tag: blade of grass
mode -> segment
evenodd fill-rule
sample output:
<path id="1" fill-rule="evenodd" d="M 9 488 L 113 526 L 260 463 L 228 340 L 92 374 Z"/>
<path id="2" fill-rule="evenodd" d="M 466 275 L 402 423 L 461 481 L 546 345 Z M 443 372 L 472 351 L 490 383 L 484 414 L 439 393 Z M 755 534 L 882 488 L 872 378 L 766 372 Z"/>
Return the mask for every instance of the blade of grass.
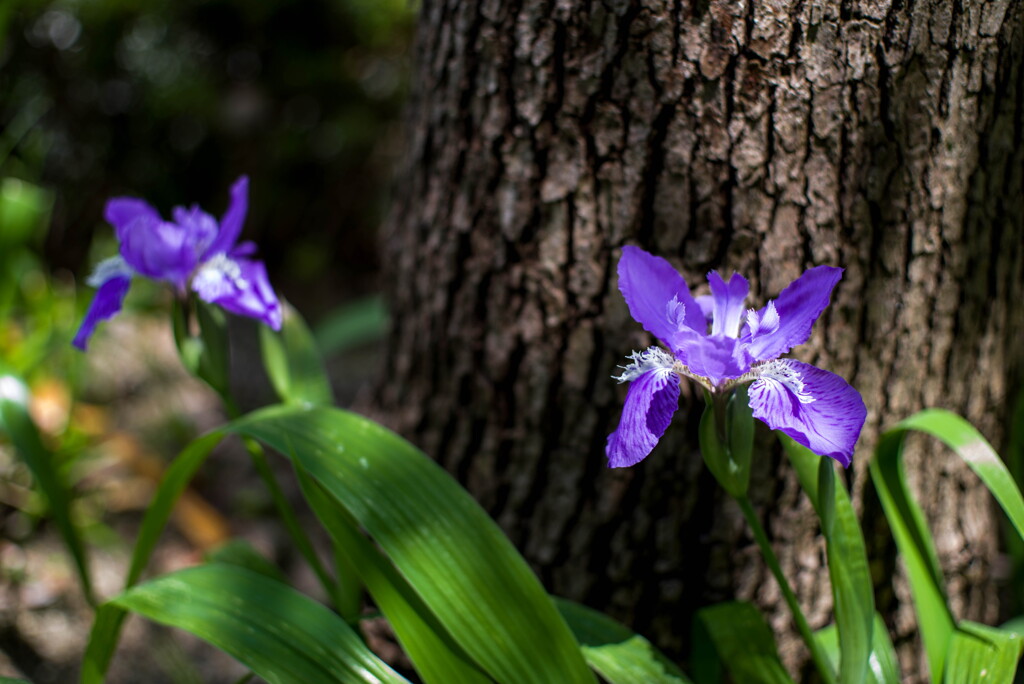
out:
<path id="1" fill-rule="evenodd" d="M 20 380 L 11 375 L 0 376 L 0 427 L 5 431 L 28 468 L 48 505 L 49 511 L 72 557 L 84 595 L 91 606 L 95 604 L 85 545 L 72 519 L 71 510 L 72 493 L 58 471 L 55 454 L 44 445 L 38 429 L 27 410 L 28 389 Z"/>

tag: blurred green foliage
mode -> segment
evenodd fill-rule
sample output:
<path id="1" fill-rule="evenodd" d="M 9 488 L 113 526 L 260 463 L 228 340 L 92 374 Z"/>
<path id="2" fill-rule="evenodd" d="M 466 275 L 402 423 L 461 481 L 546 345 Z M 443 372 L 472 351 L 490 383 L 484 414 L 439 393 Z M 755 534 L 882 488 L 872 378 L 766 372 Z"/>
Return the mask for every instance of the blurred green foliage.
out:
<path id="1" fill-rule="evenodd" d="M 94 236 L 109 237 L 102 219 L 103 204 L 110 195 L 142 196 L 166 213 L 174 203 L 196 202 L 215 215 L 223 212 L 226 187 L 240 174 L 249 173 L 254 191 L 244 238 L 257 240 L 276 286 L 315 316 L 336 302 L 373 289 L 375 231 L 385 208 L 387 177 L 397 146 L 393 135 L 407 80 L 407 52 L 414 10 L 403 0 L 67 0 L 4 0 L 0 5 L 0 177 L 32 185 L 3 185 L 1 191 L 27 196 L 27 187 L 46 195 L 31 202 L 53 212 L 44 235 L 34 238 L 46 264 L 53 270 L 68 269 L 83 277 L 102 254 L 89 255 Z M 29 223 L 17 217 L 18 205 L 9 202 L 2 219 L 1 242 Z"/>

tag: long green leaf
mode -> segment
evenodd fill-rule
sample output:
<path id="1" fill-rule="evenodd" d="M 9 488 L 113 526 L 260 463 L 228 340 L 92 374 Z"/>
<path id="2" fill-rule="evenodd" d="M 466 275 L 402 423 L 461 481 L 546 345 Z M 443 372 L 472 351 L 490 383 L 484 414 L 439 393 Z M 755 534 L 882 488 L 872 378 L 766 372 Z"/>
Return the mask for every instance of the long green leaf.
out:
<path id="1" fill-rule="evenodd" d="M 724 667 L 729 673 L 733 681 L 748 684 L 793 684 L 780 659 L 771 630 L 758 611 L 753 605 L 743 602 L 728 602 L 714 605 L 699 611 L 696 620 L 697 629 L 694 642 L 694 666 L 701 669 L 697 681 L 704 681 L 716 678 L 708 673 L 709 663 L 706 655 L 710 649 L 717 655 L 717 667 Z M 709 640 L 711 649 L 704 647 L 703 640 Z"/>
<path id="2" fill-rule="evenodd" d="M 85 546 L 71 516 L 72 492 L 58 472 L 55 455 L 43 443 L 38 429 L 27 410 L 28 390 L 21 380 L 11 375 L 0 376 L 0 429 L 5 431 L 29 469 L 48 505 L 50 513 L 73 559 L 84 594 L 89 603 L 94 603 L 93 593 Z"/>
<path id="3" fill-rule="evenodd" d="M 359 531 L 355 522 L 340 504 L 299 467 L 297 470 L 304 495 L 319 519 L 373 598 L 375 603 L 388 620 L 405 652 L 426 684 L 485 684 L 492 681 L 477 667 L 452 638 L 429 609 L 384 555 Z"/>
<path id="4" fill-rule="evenodd" d="M 286 585 L 241 567 L 224 564 L 212 564 L 170 573 L 130 589 L 111 602 L 119 607 L 140 614 L 152 620 L 188 631 L 230 654 L 271 684 L 389 683 L 408 682 L 373 654 L 344 620 L 323 606 Z"/>
<path id="5" fill-rule="evenodd" d="M 234 422 L 228 429 L 258 439 L 293 458 L 337 500 L 377 542 L 434 615 L 477 664 L 499 682 L 594 682 L 574 637 L 531 571 L 495 523 L 447 473 L 406 441 L 365 418 L 338 409 L 280 406 L 264 409 Z"/>
<path id="6" fill-rule="evenodd" d="M 913 497 L 907 484 L 901 458 L 903 441 L 908 431 L 919 431 L 939 439 L 958 454 L 983 481 L 1006 513 L 1019 534 L 1024 535 L 1024 500 L 1006 468 L 992 448 L 976 429 L 960 416 L 944 410 L 931 409 L 917 413 L 883 434 L 871 465 L 871 474 L 898 547 L 907 567 L 920 630 L 927 654 L 933 683 L 941 681 L 946 656 L 954 630 L 954 621 L 947 605 L 944 582 L 932 539 L 922 512 Z"/>
<path id="7" fill-rule="evenodd" d="M 967 621 L 961 621 L 952 637 L 943 681 L 949 684 L 987 684 L 1013 681 L 1024 645 L 1024 640 L 1020 634 Z"/>
<path id="8" fill-rule="evenodd" d="M 872 648 L 869 660 L 869 669 L 865 680 L 867 684 L 901 684 L 901 677 L 897 658 L 883 619 L 876 612 L 872 634 Z M 840 654 L 838 631 L 835 623 L 815 633 L 815 637 L 819 642 L 834 668 L 838 669 Z"/>
<path id="9" fill-rule="evenodd" d="M 633 684 L 639 682 L 650 684 L 690 684 L 691 680 L 686 677 L 681 670 L 647 640 L 608 616 L 580 604 L 562 599 L 555 599 L 556 606 L 569 625 L 581 645 L 584 656 L 591 667 L 609 684 Z"/>
<path id="10" fill-rule="evenodd" d="M 834 466 L 831 459 L 821 457 L 779 432 L 784 449 L 798 476 L 801 486 L 808 495 L 822 521 L 822 528 L 826 541 L 826 550 L 834 603 L 834 610 L 840 648 L 839 681 L 843 684 L 858 684 L 864 681 L 868 673 L 873 640 L 874 596 L 863 535 L 847 491 L 843 486 L 834 486 Z M 827 490 L 819 487 L 822 481 L 829 483 Z"/>
<path id="11" fill-rule="evenodd" d="M 137 538 L 125 584 L 126 588 L 132 586 L 137 582 L 149 560 L 177 500 L 197 470 L 212 450 L 223 439 L 223 433 L 218 431 L 202 436 L 188 445 L 168 468 L 143 519 Z M 110 603 L 100 606 L 96 613 L 83 661 L 80 681 L 84 684 L 102 684 L 106 672 L 117 645 L 125 615 L 124 610 Z"/>
<path id="12" fill-rule="evenodd" d="M 312 335 L 302 318 L 289 303 L 283 302 L 283 319 L 282 328 L 278 333 L 265 326 L 260 326 L 261 351 L 265 368 L 277 394 L 286 403 L 322 405 L 332 405 L 334 401 L 333 393 L 327 378 L 324 365 Z"/>

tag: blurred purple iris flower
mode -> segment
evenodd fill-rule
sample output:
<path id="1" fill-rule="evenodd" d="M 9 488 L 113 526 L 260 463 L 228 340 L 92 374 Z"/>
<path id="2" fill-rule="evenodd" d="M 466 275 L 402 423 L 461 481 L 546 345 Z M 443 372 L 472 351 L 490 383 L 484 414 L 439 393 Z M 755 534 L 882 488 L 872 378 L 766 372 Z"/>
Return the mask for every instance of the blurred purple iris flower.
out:
<path id="1" fill-rule="evenodd" d="M 634 318 L 671 350 L 671 354 L 656 346 L 633 354 L 618 381 L 631 381 L 618 429 L 608 437 L 606 451 L 610 467 L 632 466 L 647 456 L 664 433 L 677 409 L 681 377 L 688 377 L 713 393 L 725 393 L 747 383 L 751 414 L 772 428 L 783 432 L 819 455 L 828 456 L 848 467 L 867 412 L 859 393 L 838 375 L 802 362 L 777 358 L 809 338 L 812 326 L 829 302 L 831 292 L 843 273 L 841 268 L 822 266 L 809 269 L 760 310 L 743 309 L 750 283 L 737 273 L 726 283 L 716 271 L 707 274 L 712 295 L 694 298 L 682 276 L 668 262 L 636 247 L 626 246 L 618 265 L 619 287 Z"/>
<path id="2" fill-rule="evenodd" d="M 87 282 L 98 290 L 72 343 L 81 350 L 85 350 L 88 339 L 99 322 L 113 316 L 119 311 L 134 274 L 170 283 L 181 297 L 191 290 L 203 300 L 217 305 L 230 312 L 259 320 L 276 330 L 281 328 L 282 313 L 278 298 L 269 283 L 263 263 L 249 258 L 256 250 L 252 242 L 237 243 L 248 209 L 248 177 L 242 176 L 231 187 L 230 204 L 220 223 L 196 205 L 188 209 L 176 206 L 173 210 L 173 221 L 164 221 L 154 208 L 141 199 L 120 197 L 107 201 L 104 218 L 114 227 L 121 254 L 101 262 Z"/>

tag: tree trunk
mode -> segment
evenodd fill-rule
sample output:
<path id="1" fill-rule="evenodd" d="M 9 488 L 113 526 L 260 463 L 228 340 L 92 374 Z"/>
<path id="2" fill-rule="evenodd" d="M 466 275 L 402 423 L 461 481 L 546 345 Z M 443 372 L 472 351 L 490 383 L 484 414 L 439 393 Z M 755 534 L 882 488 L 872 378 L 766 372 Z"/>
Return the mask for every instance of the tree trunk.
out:
<path id="1" fill-rule="evenodd" d="M 615 267 L 622 244 L 637 244 L 671 260 L 695 286 L 709 269 L 742 272 L 752 283 L 751 305 L 761 305 L 810 265 L 829 264 L 846 268 L 830 307 L 797 357 L 841 374 L 862 392 L 870 414 L 850 476 L 871 534 L 880 605 L 900 644 L 914 635 L 915 621 L 904 584 L 890 582 L 894 560 L 873 496 L 864 496 L 867 458 L 880 430 L 924 407 L 942 406 L 963 414 L 999 446 L 1008 388 L 1020 375 L 1024 318 L 1014 306 L 1024 295 L 1024 201 L 1022 197 L 1022 6 L 1005 0 L 680 0 L 664 1 L 422 0 L 405 158 L 383 247 L 395 320 L 385 382 L 376 400 L 383 417 L 459 477 L 507 530 L 551 591 L 604 609 L 684 658 L 694 609 L 725 598 L 753 599 L 766 608 L 788 665 L 797 670 L 806 658 L 778 592 L 734 506 L 725 501 L 703 466 L 695 441 L 702 396 L 685 386 L 676 420 L 654 453 L 635 468 L 608 470 L 603 445 L 619 417 L 625 390 L 610 379 L 627 353 L 651 343 L 618 294 Z M 934 530 L 956 617 L 992 622 L 999 617 L 991 569 L 997 550 L 993 506 L 975 478 L 949 453 L 923 441 L 908 450 L 908 467 Z M 813 513 L 768 435 L 761 434 L 751 493 L 815 628 L 829 623 L 831 599 Z M 921 675 L 916 638 L 900 652 L 910 680 Z"/>

